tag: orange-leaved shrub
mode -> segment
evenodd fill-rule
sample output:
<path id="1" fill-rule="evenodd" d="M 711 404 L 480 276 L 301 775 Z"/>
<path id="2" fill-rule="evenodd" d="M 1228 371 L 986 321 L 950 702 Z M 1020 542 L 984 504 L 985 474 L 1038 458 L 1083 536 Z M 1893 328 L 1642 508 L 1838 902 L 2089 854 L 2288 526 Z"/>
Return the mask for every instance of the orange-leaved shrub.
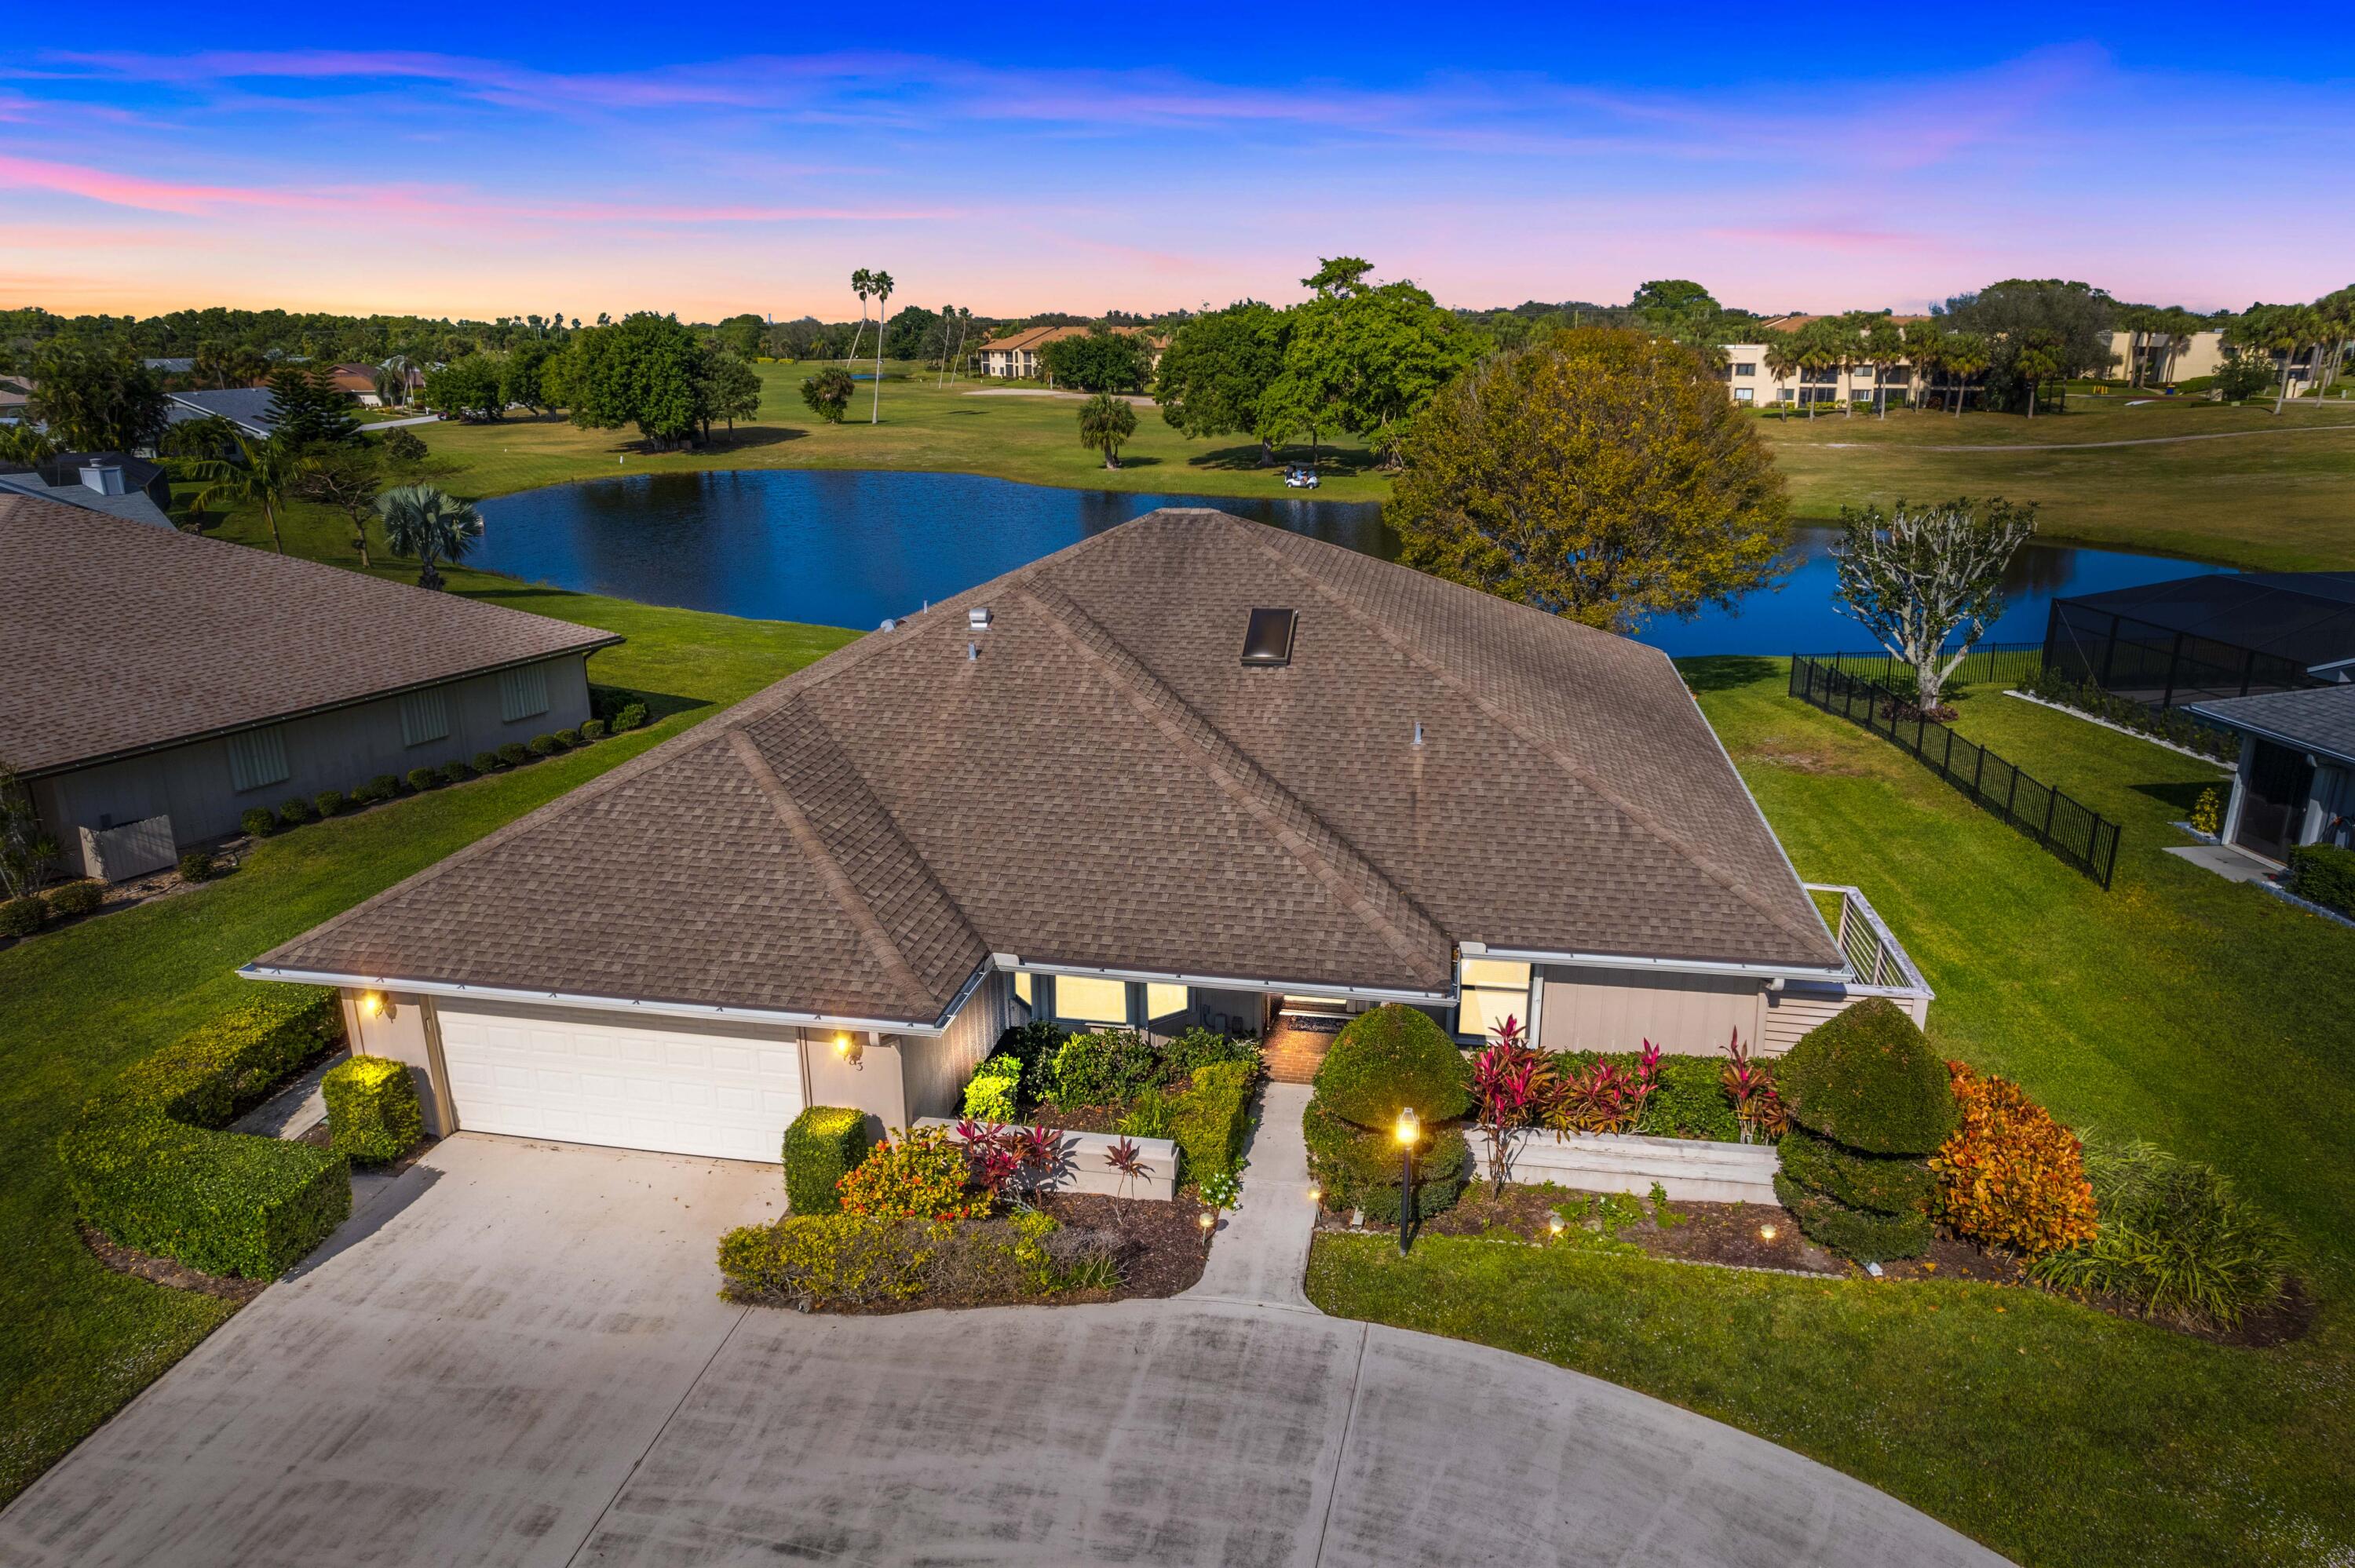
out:
<path id="1" fill-rule="evenodd" d="M 918 1128 L 903 1130 L 897 1139 L 878 1144 L 856 1168 L 844 1174 L 836 1184 L 843 1213 L 880 1219 L 943 1221 L 986 1215 L 992 1204 L 986 1195 L 969 1192 L 967 1156 L 943 1128 Z"/>
<path id="2" fill-rule="evenodd" d="M 2033 1255 L 2081 1245 L 2096 1234 L 2096 1208 L 2079 1139 L 2014 1084 L 1997 1075 L 1977 1074 L 1961 1062 L 1947 1063 L 1961 1117 L 1960 1126 L 1928 1160 L 1938 1183 L 1934 1213 L 1966 1238 L 1985 1244 L 2005 1245 Z"/>

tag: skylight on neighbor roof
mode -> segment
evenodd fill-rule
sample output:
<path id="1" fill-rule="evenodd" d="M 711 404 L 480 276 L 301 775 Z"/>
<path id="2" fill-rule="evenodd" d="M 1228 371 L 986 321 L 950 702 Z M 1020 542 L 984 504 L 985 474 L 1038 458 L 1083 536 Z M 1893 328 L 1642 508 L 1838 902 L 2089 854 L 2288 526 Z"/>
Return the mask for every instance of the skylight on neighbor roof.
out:
<path id="1" fill-rule="evenodd" d="M 1290 661 L 1297 616 L 1294 609 L 1280 608 L 1255 608 L 1251 610 L 1241 661 L 1247 667 L 1284 667 Z"/>

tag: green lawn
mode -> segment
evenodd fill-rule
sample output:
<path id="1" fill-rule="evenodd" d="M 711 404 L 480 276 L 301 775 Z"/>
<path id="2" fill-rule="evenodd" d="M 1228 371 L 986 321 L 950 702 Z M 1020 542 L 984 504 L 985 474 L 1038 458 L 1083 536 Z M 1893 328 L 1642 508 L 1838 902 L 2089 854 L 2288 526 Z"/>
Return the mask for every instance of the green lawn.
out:
<path id="1" fill-rule="evenodd" d="M 188 1350 L 228 1314 L 221 1302 L 117 1276 L 98 1265 L 77 1239 L 53 1143 L 86 1095 L 109 1075 L 224 1007 L 248 984 L 231 974 L 235 967 L 851 639 L 848 632 L 643 607 L 622 601 L 523 588 L 507 580 L 462 573 L 463 588 L 517 607 L 621 631 L 630 641 L 591 657 L 591 679 L 660 694 L 660 725 L 531 767 L 304 829 L 260 844 L 237 874 L 200 889 L 23 942 L 0 954 L 0 1504 Z M 303 525 L 296 537 L 315 543 L 320 530 Z"/>
<path id="2" fill-rule="evenodd" d="M 2355 935 L 2165 855 L 2192 797 L 2220 775 L 2199 762 L 1983 689 L 1964 700 L 1958 726 L 2122 821 L 2126 832 L 2114 891 L 2104 894 L 1881 739 L 1788 699 L 1780 660 L 1690 661 L 1687 676 L 1806 878 L 1860 885 L 1917 959 L 1937 993 L 1929 1031 L 1941 1051 L 2014 1077 L 2073 1126 L 2148 1139 L 2223 1168 L 2296 1232 L 2321 1309 L 2311 1338 L 2265 1351 L 2222 1348 L 2111 1318 L 2033 1292 L 1961 1285 L 1818 1282 L 1465 1242 L 1425 1241 L 1404 1264 L 1380 1241 L 1319 1240 L 1310 1293 L 1325 1309 L 1498 1344 L 1629 1384 L 1779 1441 L 1885 1489 L 2026 1563 L 2310 1563 L 2355 1553 L 2355 1330 L 2348 1308 L 2355 1252 L 2355 1065 L 2345 1049 L 2355 1001 Z"/>
<path id="3" fill-rule="evenodd" d="M 2079 397 L 2067 414 L 2036 418 L 1972 413 L 1958 420 L 1933 411 L 1757 420 L 1790 483 L 1796 513 L 1804 521 L 1835 520 L 1843 503 L 1989 493 L 2038 502 L 2048 537 L 2170 553 L 2267 570 L 2355 567 L 2355 406 L 2296 408 L 2276 420 L 2266 408 L 2180 402 L 2126 408 L 2124 399 Z M 1118 472 L 1077 442 L 1074 400 L 977 395 L 970 383 L 945 389 L 920 371 L 884 383 L 882 423 L 867 424 L 864 389 L 846 424 L 826 427 L 802 407 L 796 388 L 812 366 L 762 365 L 766 391 L 760 418 L 698 452 L 646 453 L 634 430 L 582 431 L 558 418 L 415 427 L 432 450 L 431 474 L 452 490 L 475 499 L 556 482 L 653 471 L 789 467 L 960 471 L 1056 485 L 1244 496 L 1293 496 L 1245 440 L 1186 440 L 1146 407 Z M 1390 489 L 1360 448 L 1344 442 L 1331 455 L 1318 499 L 1380 501 Z M 2094 443 L 2241 431 L 2232 439 L 2120 448 Z M 2041 450 L 1995 450 L 2024 443 Z"/>

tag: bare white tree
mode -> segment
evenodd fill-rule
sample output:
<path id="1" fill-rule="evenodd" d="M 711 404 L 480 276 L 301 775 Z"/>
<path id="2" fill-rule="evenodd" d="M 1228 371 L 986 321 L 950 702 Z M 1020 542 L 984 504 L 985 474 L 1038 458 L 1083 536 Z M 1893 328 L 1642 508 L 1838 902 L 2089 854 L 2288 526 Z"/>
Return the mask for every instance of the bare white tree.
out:
<path id="1" fill-rule="evenodd" d="M 2018 549 L 2034 534 L 2034 504 L 1962 499 L 1931 507 L 1843 508 L 1840 537 L 1830 547 L 1838 570 L 1837 598 L 1844 612 L 1859 622 L 1891 655 L 1914 672 L 1920 705 L 1936 706 L 1947 679 L 2002 609 L 2002 577 Z"/>

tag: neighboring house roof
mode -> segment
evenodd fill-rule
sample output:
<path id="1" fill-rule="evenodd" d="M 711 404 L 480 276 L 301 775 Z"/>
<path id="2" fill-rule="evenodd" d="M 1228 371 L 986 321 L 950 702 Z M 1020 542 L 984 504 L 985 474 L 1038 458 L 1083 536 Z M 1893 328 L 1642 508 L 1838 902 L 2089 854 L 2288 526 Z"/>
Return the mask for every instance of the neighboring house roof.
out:
<path id="1" fill-rule="evenodd" d="M 1812 323 L 1825 318 L 1817 314 L 1795 313 L 1788 315 L 1767 319 L 1758 323 L 1763 329 L 1786 333 L 1795 333 Z M 1917 324 L 1934 319 L 1928 314 L 1892 314 L 1885 319 L 1900 326 Z"/>
<path id="2" fill-rule="evenodd" d="M 1439 995 L 1454 986 L 1454 946 L 1838 970 L 1843 958 L 1675 668 L 1660 652 L 1353 552 L 1213 511 L 1164 510 L 1099 535 L 864 639 L 258 960 L 260 969 L 832 1018 L 937 1024 L 996 954 L 1031 966 Z M 1289 665 L 1246 669 L 1240 655 L 1252 610 L 1272 605 L 1299 612 Z M 582 865 L 632 866 L 583 897 Z M 968 610 L 983 606 L 994 623 L 969 631 Z"/>
<path id="3" fill-rule="evenodd" d="M 167 422 L 176 424 L 208 417 L 225 418 L 256 439 L 267 439 L 274 429 L 274 394 L 266 387 L 197 390 L 166 394 L 172 406 L 167 408 Z"/>
<path id="4" fill-rule="evenodd" d="M 2190 704 L 2190 712 L 2297 748 L 2321 753 L 2339 762 L 2355 767 L 2355 683 L 2327 686 Z"/>
<path id="5" fill-rule="evenodd" d="M 374 366 L 337 366 L 328 374 L 331 384 L 339 390 L 359 394 L 371 394 L 375 391 L 377 372 Z"/>
<path id="6" fill-rule="evenodd" d="M 2222 573 L 2179 578 L 2057 600 L 2055 604 L 2107 612 L 2169 630 L 2286 659 L 2307 668 L 2355 657 L 2355 572 Z"/>
<path id="7" fill-rule="evenodd" d="M 133 487 L 120 494 L 109 494 L 85 487 L 77 475 L 54 483 L 45 474 L 30 470 L 0 471 L 0 499 L 17 495 L 33 497 L 167 530 L 176 528 L 167 513 L 144 491 Z"/>
<path id="8" fill-rule="evenodd" d="M 186 374 L 192 372 L 194 367 L 194 357 L 149 357 L 143 360 L 143 366 L 146 368 L 170 374 Z"/>
<path id="9" fill-rule="evenodd" d="M 92 467 L 120 468 L 126 487 L 143 492 L 161 509 L 167 509 L 171 499 L 170 479 L 164 469 L 155 462 L 120 451 L 61 452 L 31 465 L 50 486 L 82 485 L 84 471 Z"/>
<path id="10" fill-rule="evenodd" d="M 604 631 L 276 554 L 23 496 L 0 493 L 0 558 L 10 562 L 11 676 L 0 684 L 0 747 L 15 768 L 28 776 L 166 746 L 570 652 L 586 652 L 621 640 Z"/>

